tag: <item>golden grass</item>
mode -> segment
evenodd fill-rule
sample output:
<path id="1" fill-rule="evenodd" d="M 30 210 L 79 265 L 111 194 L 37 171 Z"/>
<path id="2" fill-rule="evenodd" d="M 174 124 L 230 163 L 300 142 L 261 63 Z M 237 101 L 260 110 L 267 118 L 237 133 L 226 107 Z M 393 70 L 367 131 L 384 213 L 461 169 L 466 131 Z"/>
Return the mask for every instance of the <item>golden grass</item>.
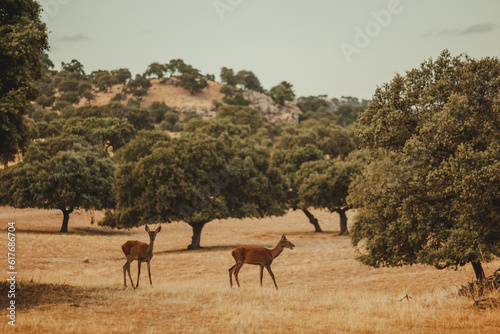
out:
<path id="1" fill-rule="evenodd" d="M 90 217 L 87 213 L 71 214 L 68 236 L 57 234 L 62 218 L 58 211 L 19 210 L 0 208 L 0 227 L 4 230 L 9 220 L 16 220 L 19 289 L 18 296 L 17 326 L 13 329 L 3 320 L 0 324 L 0 332 L 41 333 L 200 333 L 345 333 L 497 333 L 500 326 L 500 309 L 475 309 L 472 301 L 456 295 L 457 287 L 473 279 L 473 270 L 467 266 L 454 271 L 421 266 L 373 269 L 357 263 L 348 238 L 338 236 L 338 217 L 322 211 L 314 211 L 326 233 L 316 234 L 301 212 L 291 212 L 284 217 L 258 220 L 229 220 L 212 222 L 206 225 L 201 244 L 207 248 L 201 251 L 185 251 L 191 236 L 190 227 L 183 223 L 166 224 L 156 239 L 152 269 L 153 287 L 149 286 L 146 265 L 142 267 L 140 289 L 123 288 L 122 266 L 126 262 L 119 246 L 128 240 L 148 241 L 147 233 L 141 228 L 124 231 L 114 231 L 89 225 Z M 280 291 L 276 291 L 268 274 L 264 273 L 264 288 L 259 287 L 259 270 L 257 266 L 245 265 L 240 272 L 241 289 L 229 287 L 228 269 L 234 262 L 230 254 L 231 249 L 239 245 L 275 246 L 282 232 L 288 232 L 288 239 L 297 246 L 293 251 L 285 250 L 272 265 Z M 485 266 L 487 275 L 500 266 L 498 261 Z M 136 281 L 137 265 L 132 264 L 132 278 Z M 6 250 L 2 250 L 2 262 L 6 263 Z M 2 295 L 0 300 L 4 306 L 6 297 Z M 2 281 L 6 275 L 6 270 L 2 270 Z M 101 213 L 95 213 L 97 220 Z"/>

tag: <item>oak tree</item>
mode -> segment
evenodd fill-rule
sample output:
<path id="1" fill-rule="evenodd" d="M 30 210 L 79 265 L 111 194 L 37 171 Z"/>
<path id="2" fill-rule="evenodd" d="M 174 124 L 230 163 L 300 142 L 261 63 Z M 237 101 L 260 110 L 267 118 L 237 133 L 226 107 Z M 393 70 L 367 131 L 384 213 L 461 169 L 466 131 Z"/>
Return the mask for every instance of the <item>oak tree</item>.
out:
<path id="1" fill-rule="evenodd" d="M 371 151 L 372 161 L 353 185 L 350 202 L 359 208 L 352 231 L 352 242 L 363 253 L 359 258 L 363 263 L 373 266 L 398 266 L 417 263 L 430 264 L 439 269 L 472 263 L 478 281 L 485 276 L 481 263 L 500 255 L 500 64 L 499 58 L 472 59 L 465 54 L 453 57 L 445 49 L 437 59 L 424 61 L 420 67 L 394 77 L 392 81 L 376 89 L 371 105 L 358 117 L 359 125 L 357 131 L 362 140 L 362 145 Z"/>

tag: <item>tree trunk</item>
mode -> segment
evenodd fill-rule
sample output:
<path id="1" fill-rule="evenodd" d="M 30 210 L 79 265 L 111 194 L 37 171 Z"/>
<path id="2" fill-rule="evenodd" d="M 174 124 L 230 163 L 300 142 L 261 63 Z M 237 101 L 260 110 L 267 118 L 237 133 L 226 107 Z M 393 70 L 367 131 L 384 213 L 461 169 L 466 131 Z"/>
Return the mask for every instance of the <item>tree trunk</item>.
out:
<path id="1" fill-rule="evenodd" d="M 481 281 L 485 278 L 485 274 L 481 264 L 481 262 L 471 262 L 472 265 L 476 276 L 477 281 Z"/>
<path id="2" fill-rule="evenodd" d="M 65 208 L 60 210 L 63 212 L 63 221 L 62 226 L 60 230 L 60 232 L 65 233 L 69 232 L 68 231 L 69 214 L 73 212 L 73 208 L 69 208 L 69 209 L 68 209 Z"/>
<path id="3" fill-rule="evenodd" d="M 340 219 L 340 231 L 339 235 L 347 235 L 348 233 L 347 224 L 347 220 L 346 211 L 348 211 L 344 209 L 340 209 L 336 211 L 339 213 Z"/>
<path id="4" fill-rule="evenodd" d="M 317 219 L 307 210 L 309 209 L 304 209 L 301 211 L 303 211 L 309 220 L 309 221 L 315 228 L 315 232 L 323 232 L 319 224 Z"/>
<path id="5" fill-rule="evenodd" d="M 191 244 L 188 247 L 189 250 L 192 250 L 201 249 L 200 243 L 202 230 L 204 226 L 207 222 L 199 222 L 197 223 L 190 223 L 191 228 L 192 226 L 193 232 L 192 240 Z"/>

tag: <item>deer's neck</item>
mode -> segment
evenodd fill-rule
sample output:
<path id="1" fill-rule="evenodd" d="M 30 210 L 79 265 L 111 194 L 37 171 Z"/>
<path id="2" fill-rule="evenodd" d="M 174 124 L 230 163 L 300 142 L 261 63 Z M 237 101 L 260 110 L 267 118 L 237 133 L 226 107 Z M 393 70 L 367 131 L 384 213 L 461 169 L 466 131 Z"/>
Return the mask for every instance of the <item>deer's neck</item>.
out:
<path id="1" fill-rule="evenodd" d="M 280 241 L 275 248 L 271 250 L 271 254 L 273 257 L 273 259 L 279 256 L 283 251 L 284 247 L 282 245 L 281 241 Z"/>
<path id="2" fill-rule="evenodd" d="M 148 251 L 147 251 L 149 256 L 152 256 L 153 252 L 154 242 L 155 241 L 150 239 L 150 242 L 148 247 Z"/>

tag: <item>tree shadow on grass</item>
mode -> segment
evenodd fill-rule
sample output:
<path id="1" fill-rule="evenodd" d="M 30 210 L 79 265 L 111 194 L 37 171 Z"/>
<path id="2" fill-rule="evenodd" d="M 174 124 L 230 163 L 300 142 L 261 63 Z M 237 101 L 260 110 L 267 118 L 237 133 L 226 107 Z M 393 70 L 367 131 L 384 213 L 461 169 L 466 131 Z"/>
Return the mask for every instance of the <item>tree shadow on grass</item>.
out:
<path id="1" fill-rule="evenodd" d="M 83 304 L 89 303 L 104 290 L 109 291 L 111 288 L 83 288 L 62 284 L 52 284 L 40 283 L 32 281 L 16 281 L 15 306 L 17 310 L 25 310 L 49 304 L 67 304 L 73 307 L 79 307 Z M 10 283 L 6 281 L 0 281 L 0 290 L 5 292 L 0 295 L 0 305 L 10 305 L 7 292 L 9 289 Z"/>
<path id="2" fill-rule="evenodd" d="M 89 228 L 83 228 L 77 227 L 75 228 L 69 228 L 69 231 L 66 233 L 62 233 L 58 231 L 35 230 L 33 229 L 16 229 L 16 233 L 26 233 L 39 234 L 62 235 L 60 236 L 69 235 L 104 235 L 102 236 L 109 235 L 130 235 L 131 233 L 130 231 L 118 230 L 107 229 Z"/>

